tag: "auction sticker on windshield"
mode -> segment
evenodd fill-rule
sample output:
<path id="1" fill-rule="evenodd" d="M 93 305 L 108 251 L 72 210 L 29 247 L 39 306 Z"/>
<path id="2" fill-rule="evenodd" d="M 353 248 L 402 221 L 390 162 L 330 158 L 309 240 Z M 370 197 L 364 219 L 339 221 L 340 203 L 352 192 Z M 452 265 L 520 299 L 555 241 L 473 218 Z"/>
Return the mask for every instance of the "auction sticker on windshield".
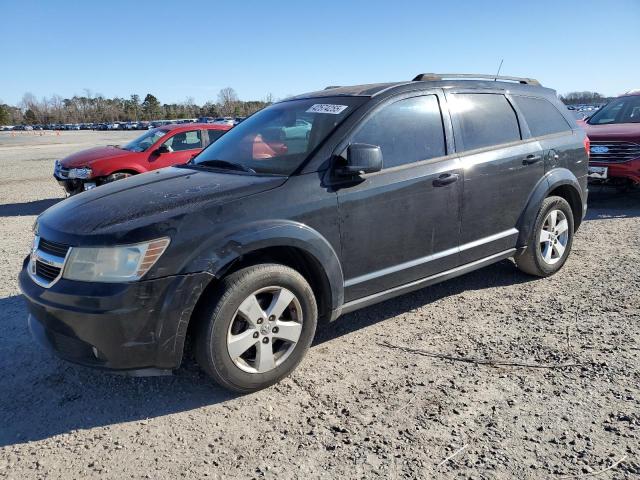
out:
<path id="1" fill-rule="evenodd" d="M 320 113 L 335 114 L 339 114 L 349 107 L 345 105 L 329 104 L 314 104 L 305 112 L 310 113 Z"/>

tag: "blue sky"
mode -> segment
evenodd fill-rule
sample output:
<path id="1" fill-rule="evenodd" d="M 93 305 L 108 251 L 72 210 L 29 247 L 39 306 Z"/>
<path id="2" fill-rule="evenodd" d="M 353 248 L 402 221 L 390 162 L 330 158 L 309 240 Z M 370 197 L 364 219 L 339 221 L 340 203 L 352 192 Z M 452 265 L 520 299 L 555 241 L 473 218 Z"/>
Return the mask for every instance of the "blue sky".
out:
<path id="1" fill-rule="evenodd" d="M 84 88 L 107 96 L 154 93 L 162 102 L 180 102 L 191 96 L 199 103 L 216 99 L 218 90 L 231 85 L 243 100 L 264 98 L 269 92 L 276 98 L 333 85 L 405 80 L 421 72 L 456 72 L 495 73 L 501 57 L 505 59 L 502 74 L 534 77 L 561 93 L 577 90 L 594 90 L 612 96 L 640 86 L 640 0 L 539 0 L 532 2 L 500 1 L 313 1 L 146 1 L 58 1 L 0 0 L 0 66 L 0 100 L 15 105 L 26 91 L 39 96 L 83 94 Z"/>

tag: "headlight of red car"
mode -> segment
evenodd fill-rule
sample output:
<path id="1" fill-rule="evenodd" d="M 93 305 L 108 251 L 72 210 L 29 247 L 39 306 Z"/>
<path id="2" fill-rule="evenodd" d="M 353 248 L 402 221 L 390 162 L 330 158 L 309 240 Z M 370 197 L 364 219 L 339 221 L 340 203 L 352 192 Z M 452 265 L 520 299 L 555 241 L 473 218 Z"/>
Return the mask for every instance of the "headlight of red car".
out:
<path id="1" fill-rule="evenodd" d="M 68 178 L 73 179 L 88 179 L 92 177 L 92 170 L 88 167 L 83 167 L 79 168 L 72 168 L 70 169 L 68 174 Z"/>

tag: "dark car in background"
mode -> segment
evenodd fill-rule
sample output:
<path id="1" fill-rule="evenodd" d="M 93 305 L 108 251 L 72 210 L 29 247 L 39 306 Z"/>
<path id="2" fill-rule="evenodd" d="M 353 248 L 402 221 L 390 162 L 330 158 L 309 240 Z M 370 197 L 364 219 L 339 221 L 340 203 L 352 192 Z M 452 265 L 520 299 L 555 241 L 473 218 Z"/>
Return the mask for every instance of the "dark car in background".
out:
<path id="1" fill-rule="evenodd" d="M 609 102 L 585 121 L 580 123 L 585 129 L 590 142 L 590 151 L 589 174 L 593 182 L 623 187 L 635 185 L 640 185 L 640 89 L 621 96 Z"/>
<path id="2" fill-rule="evenodd" d="M 553 91 L 530 79 L 474 75 L 420 74 L 413 81 L 331 88 L 287 99 L 259 111 L 228 132 L 189 163 L 116 182 L 60 202 L 37 217 L 32 253 L 24 262 L 19 284 L 28 304 L 30 328 L 34 336 L 65 358 L 89 366 L 128 371 L 177 368 L 181 364 L 186 339 L 194 343 L 196 360 L 207 373 L 224 387 L 246 393 L 278 382 L 299 364 L 312 342 L 318 322 L 332 321 L 344 314 L 511 257 L 528 274 L 545 277 L 555 274 L 568 259 L 574 235 L 587 211 L 587 162 L 585 135 Z"/>
<path id="3" fill-rule="evenodd" d="M 205 147 L 217 139 L 232 127 L 204 124 L 184 124 L 182 125 L 169 125 L 149 130 L 134 140 L 123 146 L 112 145 L 83 150 L 55 162 L 54 177 L 70 196 L 100 185 L 141 173 L 169 166 L 185 163 Z"/>

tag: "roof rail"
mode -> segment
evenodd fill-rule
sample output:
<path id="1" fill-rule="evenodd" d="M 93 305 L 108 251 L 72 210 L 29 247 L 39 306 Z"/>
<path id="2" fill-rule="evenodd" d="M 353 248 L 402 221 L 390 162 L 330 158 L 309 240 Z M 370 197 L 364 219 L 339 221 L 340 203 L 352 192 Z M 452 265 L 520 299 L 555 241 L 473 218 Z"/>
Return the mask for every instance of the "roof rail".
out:
<path id="1" fill-rule="evenodd" d="M 448 74 L 422 73 L 413 78 L 413 81 L 437 81 L 447 79 L 477 79 L 509 81 L 530 85 L 539 86 L 541 85 L 539 81 L 531 78 L 505 76 L 501 76 L 481 74 Z"/>
<path id="2" fill-rule="evenodd" d="M 342 86 L 333 85 L 335 86 L 328 86 L 324 88 L 324 90 L 335 89 L 335 88 L 339 88 Z"/>

